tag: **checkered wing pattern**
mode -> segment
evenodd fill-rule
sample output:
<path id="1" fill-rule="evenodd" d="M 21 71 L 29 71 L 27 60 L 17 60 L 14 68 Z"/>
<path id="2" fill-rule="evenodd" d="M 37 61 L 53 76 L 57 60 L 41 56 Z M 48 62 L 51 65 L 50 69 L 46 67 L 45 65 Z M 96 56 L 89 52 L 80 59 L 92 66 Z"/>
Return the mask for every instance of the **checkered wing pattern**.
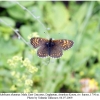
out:
<path id="1" fill-rule="evenodd" d="M 53 42 L 58 46 L 59 46 L 64 50 L 66 50 L 72 47 L 74 43 L 72 40 L 69 40 L 64 39 L 60 40 L 55 40 L 51 41 Z"/>
<path id="2" fill-rule="evenodd" d="M 38 56 L 40 57 L 44 57 L 49 56 L 54 58 L 58 58 L 62 56 L 63 54 L 63 50 L 66 50 L 72 47 L 74 42 L 70 40 L 63 39 L 59 40 L 51 40 L 53 39 L 48 40 L 43 38 L 35 37 L 36 38 L 31 38 L 30 40 L 32 45 L 33 45 L 34 48 L 38 48 L 37 53 Z M 48 45 L 45 44 L 48 43 Z"/>
<path id="3" fill-rule="evenodd" d="M 34 48 L 39 48 L 37 47 L 44 45 L 42 44 L 46 44 L 44 43 L 48 41 L 48 40 L 43 38 L 35 37 L 30 39 L 31 43 L 32 44 Z"/>
<path id="4" fill-rule="evenodd" d="M 43 45 L 40 47 L 39 48 L 37 51 L 37 55 L 40 57 L 44 57 L 48 56 L 48 48 L 44 45 Z"/>
<path id="5" fill-rule="evenodd" d="M 58 58 L 62 56 L 63 55 L 62 48 L 58 45 L 54 44 L 56 45 L 52 47 L 51 50 L 50 55 L 49 56 L 53 58 Z"/>

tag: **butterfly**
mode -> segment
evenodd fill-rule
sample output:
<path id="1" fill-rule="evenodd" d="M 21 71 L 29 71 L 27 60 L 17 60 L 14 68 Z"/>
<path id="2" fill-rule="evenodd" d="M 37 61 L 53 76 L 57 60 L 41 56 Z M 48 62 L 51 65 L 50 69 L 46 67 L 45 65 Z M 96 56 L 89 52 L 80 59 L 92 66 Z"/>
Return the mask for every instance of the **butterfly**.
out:
<path id="1" fill-rule="evenodd" d="M 74 43 L 72 40 L 63 39 L 57 40 L 52 40 L 52 38 L 48 39 L 50 40 L 38 37 L 34 37 L 30 39 L 30 42 L 34 48 L 38 48 L 37 53 L 38 56 L 41 57 L 45 57 L 49 56 L 53 58 L 58 58 L 62 56 L 63 54 L 63 50 L 66 50 L 72 47 Z"/>

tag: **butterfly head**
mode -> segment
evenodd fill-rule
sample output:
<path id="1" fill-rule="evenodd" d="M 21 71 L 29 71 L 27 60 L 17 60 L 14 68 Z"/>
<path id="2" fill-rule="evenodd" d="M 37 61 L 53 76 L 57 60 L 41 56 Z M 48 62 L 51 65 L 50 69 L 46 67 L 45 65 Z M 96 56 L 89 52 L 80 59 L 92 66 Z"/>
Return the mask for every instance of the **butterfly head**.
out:
<path id="1" fill-rule="evenodd" d="M 49 41 L 50 43 L 52 40 L 52 38 L 50 38 Z"/>
<path id="2" fill-rule="evenodd" d="M 45 44 L 46 47 L 50 47 L 54 45 L 53 41 L 52 43 L 52 38 L 50 38 Z"/>

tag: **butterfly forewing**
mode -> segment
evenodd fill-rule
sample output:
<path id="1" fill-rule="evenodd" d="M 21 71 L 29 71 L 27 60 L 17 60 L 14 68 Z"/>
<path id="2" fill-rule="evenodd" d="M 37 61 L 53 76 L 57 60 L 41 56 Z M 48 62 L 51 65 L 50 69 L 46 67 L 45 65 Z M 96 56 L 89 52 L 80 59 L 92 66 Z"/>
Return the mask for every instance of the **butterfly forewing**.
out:
<path id="1" fill-rule="evenodd" d="M 31 43 L 32 44 L 34 48 L 36 48 L 44 44 L 45 44 L 45 42 L 49 40 L 46 39 L 37 37 L 32 38 L 30 39 Z"/>
<path id="2" fill-rule="evenodd" d="M 47 49 L 45 45 L 43 45 L 40 47 L 39 48 L 37 52 L 37 55 L 40 57 L 44 57 L 48 56 L 48 47 Z"/>
<path id="3" fill-rule="evenodd" d="M 63 39 L 61 40 L 53 40 L 53 42 L 57 45 L 58 45 L 64 50 L 66 50 L 72 47 L 74 42 L 70 40 Z"/>

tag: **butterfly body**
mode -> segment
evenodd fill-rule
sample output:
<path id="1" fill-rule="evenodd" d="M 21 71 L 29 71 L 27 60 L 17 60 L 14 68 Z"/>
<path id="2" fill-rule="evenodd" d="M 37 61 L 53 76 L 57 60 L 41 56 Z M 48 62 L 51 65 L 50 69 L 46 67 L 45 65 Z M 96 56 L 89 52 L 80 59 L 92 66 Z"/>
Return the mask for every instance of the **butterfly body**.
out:
<path id="1" fill-rule="evenodd" d="M 52 38 L 48 39 L 50 40 L 47 39 L 36 37 L 32 38 L 31 37 L 31 41 L 30 39 L 32 45 L 33 45 L 34 48 L 39 48 L 37 52 L 37 55 L 40 57 L 44 57 L 49 56 L 54 58 L 58 58 L 62 56 L 63 54 L 63 50 L 66 50 L 72 47 L 73 45 L 73 41 L 64 39 L 58 40 L 52 40 Z"/>
<path id="2" fill-rule="evenodd" d="M 50 38 L 48 42 L 45 43 L 46 48 L 47 46 L 49 57 L 51 52 L 51 51 L 53 47 L 54 46 L 55 46 L 54 42 L 52 42 L 52 38 Z"/>

